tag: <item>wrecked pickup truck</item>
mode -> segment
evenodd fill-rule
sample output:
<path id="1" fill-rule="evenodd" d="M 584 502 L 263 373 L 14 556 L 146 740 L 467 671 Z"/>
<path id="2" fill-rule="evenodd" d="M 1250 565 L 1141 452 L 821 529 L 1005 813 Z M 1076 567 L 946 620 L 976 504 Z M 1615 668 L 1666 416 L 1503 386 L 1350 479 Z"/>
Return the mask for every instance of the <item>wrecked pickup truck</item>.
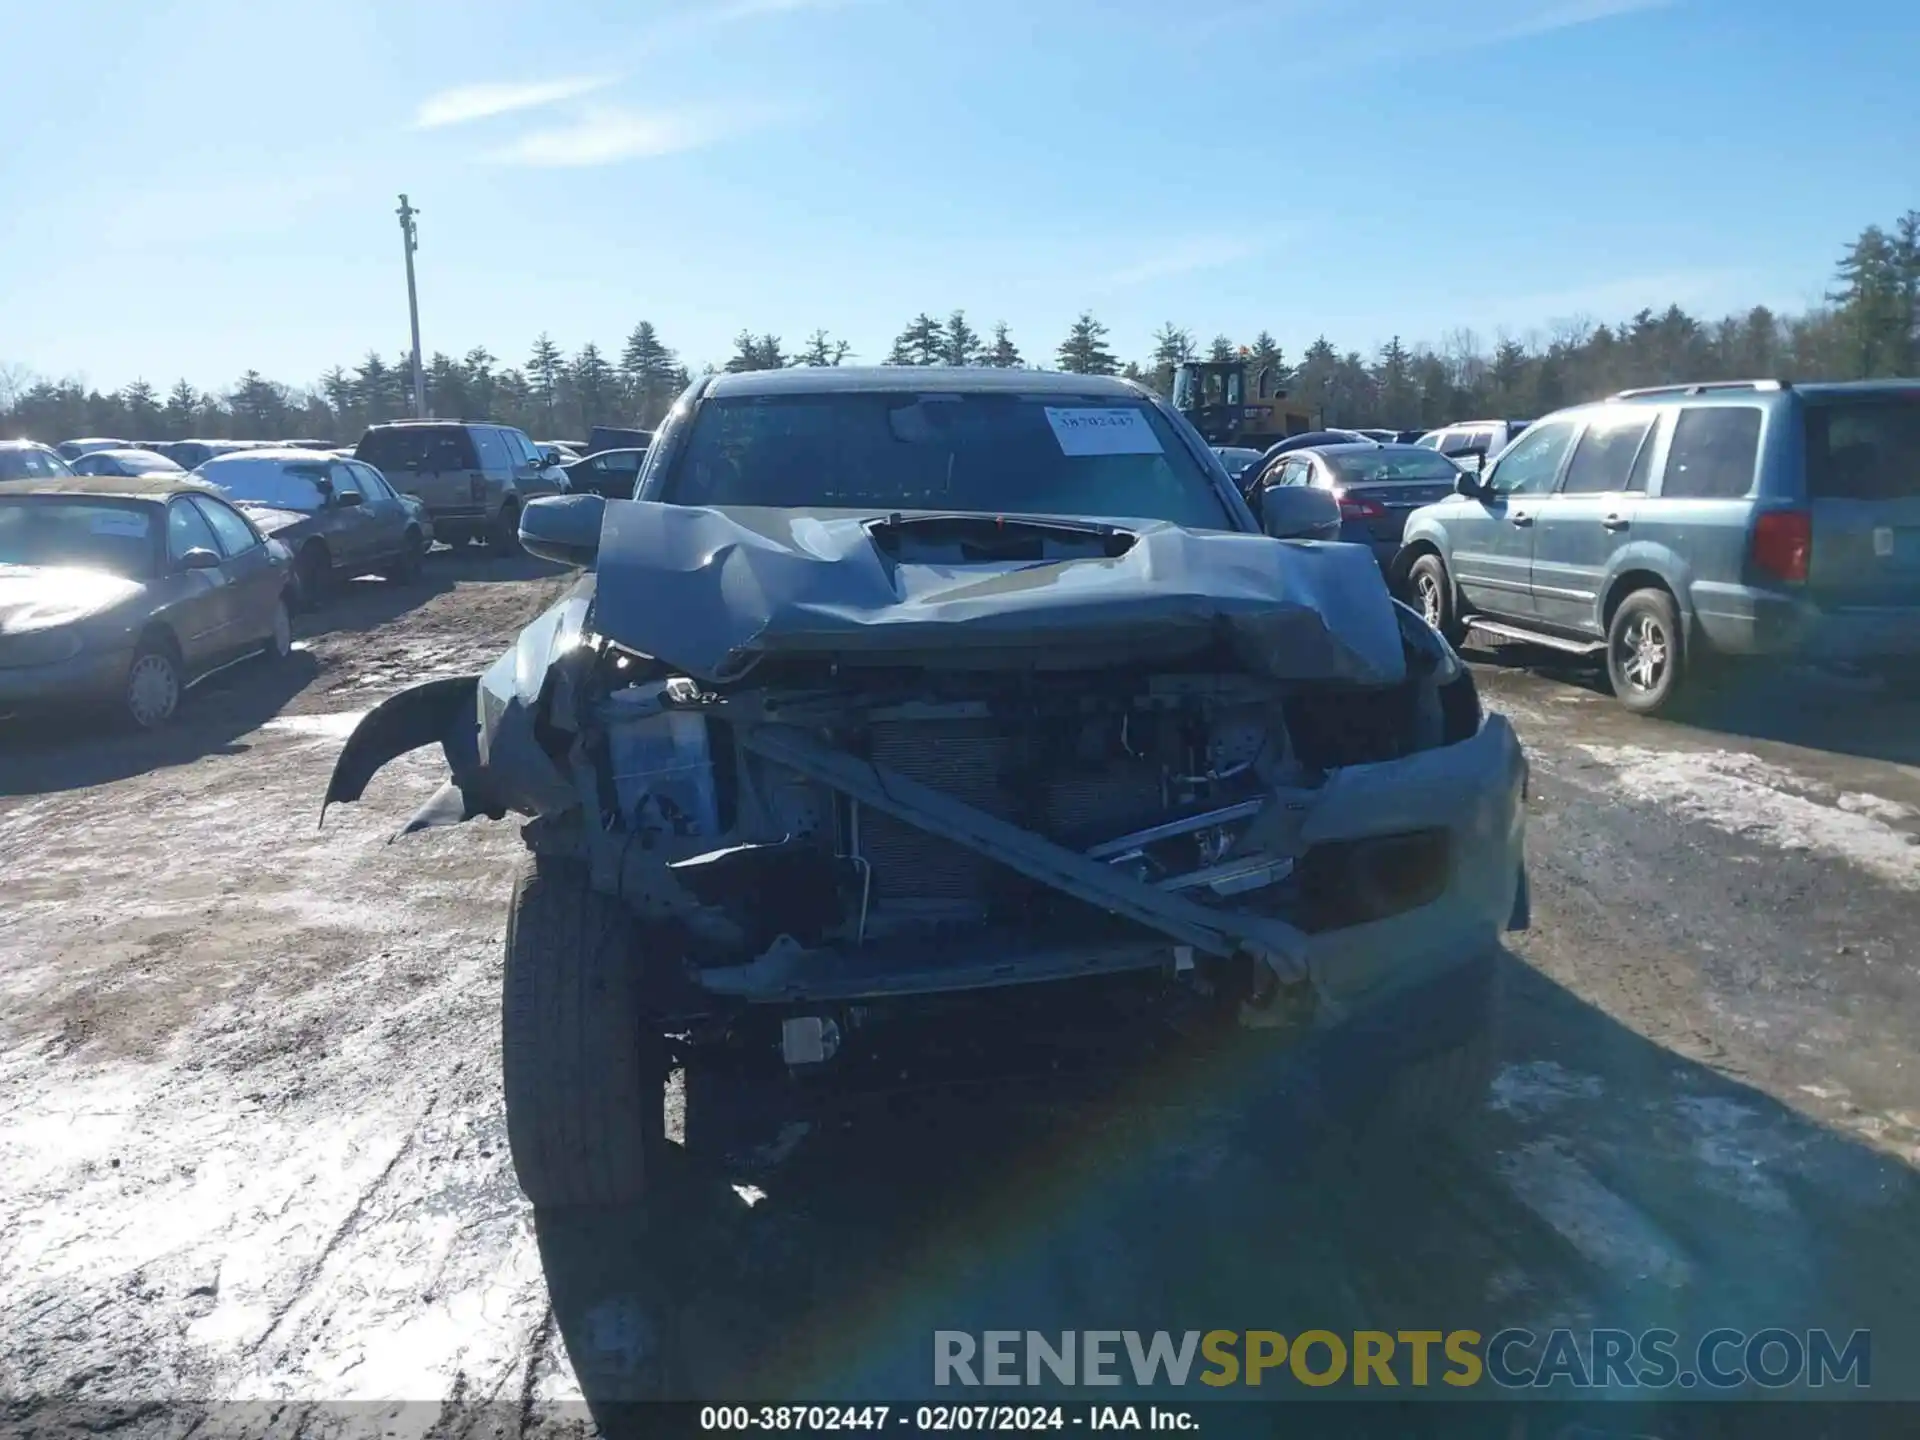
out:
<path id="1" fill-rule="evenodd" d="M 774 1076 L 843 1073 L 932 1015 L 990 1031 L 1037 1014 L 1058 1031 L 1147 1022 L 1290 1040 L 1370 1036 L 1365 1062 L 1348 1065 L 1372 1114 L 1420 1113 L 1423 1124 L 1475 1105 L 1487 1085 L 1489 987 L 1499 934 L 1528 920 L 1522 842 L 1526 761 L 1508 723 L 1482 710 L 1470 672 L 1422 618 L 1390 598 L 1366 549 L 1283 537 L 1324 532 L 1319 515 L 1252 512 L 1194 430 L 1149 392 L 1122 380 L 1028 372 L 817 369 L 716 376 L 692 387 L 666 421 L 632 501 L 580 495 L 530 503 L 520 525 L 529 552 L 589 569 L 484 676 L 426 682 L 369 712 L 340 754 L 325 800 L 353 802 L 393 756 L 438 741 L 452 776 L 406 827 L 529 816 L 506 940 L 503 1055 L 511 1150 L 522 1189 L 540 1207 L 638 1201 L 664 1158 L 663 1087 L 673 1066 L 756 1056 Z"/>

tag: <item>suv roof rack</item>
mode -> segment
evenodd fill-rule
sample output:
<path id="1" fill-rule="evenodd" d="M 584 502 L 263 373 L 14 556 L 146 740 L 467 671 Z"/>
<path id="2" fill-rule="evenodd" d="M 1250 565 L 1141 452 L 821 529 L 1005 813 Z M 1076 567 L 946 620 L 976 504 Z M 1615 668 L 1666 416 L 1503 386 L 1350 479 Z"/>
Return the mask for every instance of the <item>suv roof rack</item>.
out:
<path id="1" fill-rule="evenodd" d="M 1748 380 L 1687 383 L 1634 388 L 1620 391 L 1608 398 L 1617 400 L 1667 394 L 1698 395 L 1713 391 L 1736 390 L 1751 390 L 1757 392 L 1778 392 L 1791 387 L 1790 383 L 1777 379 L 1754 379 Z"/>

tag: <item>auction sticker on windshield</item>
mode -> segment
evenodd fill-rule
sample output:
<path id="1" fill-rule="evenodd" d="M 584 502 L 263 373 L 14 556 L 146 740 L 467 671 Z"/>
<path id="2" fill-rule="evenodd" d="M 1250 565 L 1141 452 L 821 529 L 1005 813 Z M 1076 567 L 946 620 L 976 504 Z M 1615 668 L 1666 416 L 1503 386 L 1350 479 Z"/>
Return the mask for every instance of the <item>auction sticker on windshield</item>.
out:
<path id="1" fill-rule="evenodd" d="M 1068 456 L 1147 455 L 1162 453 L 1162 446 L 1142 411 L 1137 408 L 1070 408 L 1045 406 L 1046 417 L 1064 454 Z"/>
<path id="2" fill-rule="evenodd" d="M 118 509 L 96 511 L 89 519 L 89 529 L 91 534 L 131 537 L 144 537 L 148 532 L 148 518 L 140 513 Z"/>

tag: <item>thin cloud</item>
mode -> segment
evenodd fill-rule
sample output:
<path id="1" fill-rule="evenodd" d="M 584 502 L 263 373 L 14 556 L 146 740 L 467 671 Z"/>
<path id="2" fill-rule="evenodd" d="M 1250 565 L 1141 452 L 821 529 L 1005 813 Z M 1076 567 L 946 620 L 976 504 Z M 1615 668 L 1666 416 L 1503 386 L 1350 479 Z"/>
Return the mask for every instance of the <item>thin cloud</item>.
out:
<path id="1" fill-rule="evenodd" d="M 1251 242 L 1209 238 L 1177 242 L 1103 277 L 1100 283 L 1101 289 L 1124 289 L 1195 272 L 1216 268 L 1249 258 L 1258 253 L 1262 247 Z"/>
<path id="2" fill-rule="evenodd" d="M 1481 306 L 1468 308 L 1484 321 L 1501 326 L 1534 327 L 1590 318 L 1612 323 L 1648 307 L 1663 312 L 1671 303 L 1699 310 L 1734 301 L 1755 277 L 1747 270 L 1700 269 L 1617 278 L 1559 291 L 1513 296 L 1486 297 Z"/>
<path id="3" fill-rule="evenodd" d="M 499 163 L 548 168 L 584 168 L 657 157 L 704 148 L 771 121 L 771 113 L 746 110 L 691 110 L 672 112 L 641 112 L 610 108 L 590 112 L 571 122 L 534 131 L 491 153 L 489 158 Z"/>
<path id="4" fill-rule="evenodd" d="M 1261 4 L 1230 7 L 1199 23 L 1182 26 L 1189 41 L 1197 36 L 1213 41 L 1224 31 L 1244 36 L 1256 28 L 1291 27 L 1295 44 L 1312 48 L 1321 58 L 1363 58 L 1382 63 L 1443 52 L 1460 53 L 1671 6 L 1681 0 L 1376 0 L 1358 25 L 1351 6 L 1320 0 L 1267 0 Z"/>
<path id="5" fill-rule="evenodd" d="M 612 76 L 582 76 L 530 82 L 489 82 L 456 87 L 436 93 L 422 102 L 416 111 L 415 127 L 424 129 L 444 127 L 547 106 L 588 95 L 612 83 Z"/>

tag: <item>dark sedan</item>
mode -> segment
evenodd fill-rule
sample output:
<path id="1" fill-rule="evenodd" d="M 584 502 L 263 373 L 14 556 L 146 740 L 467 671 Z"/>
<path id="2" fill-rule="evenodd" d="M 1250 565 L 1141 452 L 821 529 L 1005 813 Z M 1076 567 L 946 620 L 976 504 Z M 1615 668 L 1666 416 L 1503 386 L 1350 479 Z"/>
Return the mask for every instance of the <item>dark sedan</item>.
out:
<path id="1" fill-rule="evenodd" d="M 1328 490 L 1339 502 L 1342 520 L 1341 541 L 1368 545 L 1384 568 L 1397 554 L 1406 520 L 1414 509 L 1451 495 L 1462 473 L 1453 462 L 1425 447 L 1369 442 L 1322 445 L 1269 458 L 1253 476 L 1249 490 L 1299 486 Z"/>
<path id="2" fill-rule="evenodd" d="M 186 480 L 70 477 L 0 483 L 0 714 L 73 705 L 102 706 L 139 729 L 153 729 L 172 719 L 189 685 L 251 654 L 287 655 L 293 644 L 287 603 L 291 558 L 216 493 Z"/>
<path id="3" fill-rule="evenodd" d="M 648 452 L 643 448 L 622 448 L 599 452 L 562 466 L 574 493 L 592 492 L 615 500 L 632 498 L 638 474 Z"/>
<path id="4" fill-rule="evenodd" d="M 306 607 L 319 603 L 340 580 L 375 572 L 401 584 L 415 579 L 434 535 L 425 507 L 418 499 L 395 492 L 378 469 L 363 462 L 295 449 L 263 449 L 214 457 L 198 468 L 193 477 L 217 487 L 264 532 L 282 542 L 294 554 L 296 603 Z"/>

